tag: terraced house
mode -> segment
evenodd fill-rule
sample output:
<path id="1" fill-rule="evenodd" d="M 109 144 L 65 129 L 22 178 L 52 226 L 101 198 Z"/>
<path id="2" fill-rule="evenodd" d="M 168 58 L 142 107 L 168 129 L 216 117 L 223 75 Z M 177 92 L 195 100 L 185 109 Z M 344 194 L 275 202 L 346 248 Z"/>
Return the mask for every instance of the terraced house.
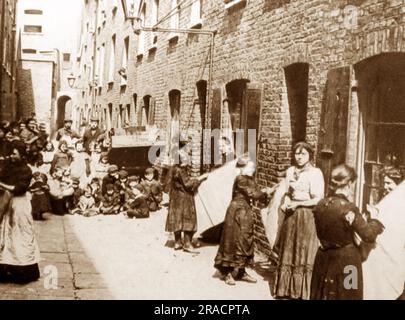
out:
<path id="1" fill-rule="evenodd" d="M 0 119 L 9 121 L 14 119 L 18 116 L 17 107 L 17 85 L 18 47 L 18 36 L 16 30 L 16 0 L 3 0 L 0 5 L 0 62 L 1 60 L 0 69 Z"/>
<path id="2" fill-rule="evenodd" d="M 338 0 L 334 1 L 312 0 L 148 0 L 140 1 L 86 0 L 80 48 L 75 74 L 80 92 L 78 106 L 82 123 L 95 110 L 107 128 L 139 127 L 143 130 L 156 126 L 166 132 L 166 140 L 170 142 L 171 129 L 177 122 L 182 131 L 195 130 L 201 135 L 202 129 L 257 129 L 254 148 L 257 152 L 258 169 L 256 178 L 261 185 L 269 185 L 280 179 L 291 162 L 291 145 L 305 139 L 317 149 L 316 160 L 327 180 L 332 166 L 345 161 L 358 169 L 360 176 L 356 196 L 358 204 L 373 203 L 382 188 L 379 169 L 387 158 L 394 156 L 401 165 L 405 164 L 405 101 L 402 87 L 405 81 L 405 3 L 399 0 Z M 201 143 L 194 148 L 195 172 L 200 171 Z M 137 19 L 125 19 L 131 15 Z"/>

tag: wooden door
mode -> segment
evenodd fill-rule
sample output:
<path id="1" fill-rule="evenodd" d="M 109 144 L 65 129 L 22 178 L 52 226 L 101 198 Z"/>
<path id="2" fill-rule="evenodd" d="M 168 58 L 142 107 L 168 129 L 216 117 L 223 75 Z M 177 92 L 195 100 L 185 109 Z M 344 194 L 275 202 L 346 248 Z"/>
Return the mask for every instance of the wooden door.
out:
<path id="1" fill-rule="evenodd" d="M 326 192 L 329 188 L 330 178 L 331 171 L 335 166 L 345 162 L 346 157 L 347 139 L 348 120 L 350 89 L 350 67 L 345 67 L 334 69 L 329 71 L 327 77 L 327 81 L 324 93 L 324 97 L 321 116 L 321 125 L 319 133 L 318 165 L 324 173 Z"/>
<path id="2" fill-rule="evenodd" d="M 242 120 L 242 128 L 244 131 L 244 151 L 250 153 L 251 155 L 256 154 L 259 135 L 262 103 L 263 91 L 263 85 L 255 83 L 248 83 L 246 89 L 244 96 L 244 102 Z M 254 142 L 249 144 L 249 130 L 255 130 L 256 134 Z"/>

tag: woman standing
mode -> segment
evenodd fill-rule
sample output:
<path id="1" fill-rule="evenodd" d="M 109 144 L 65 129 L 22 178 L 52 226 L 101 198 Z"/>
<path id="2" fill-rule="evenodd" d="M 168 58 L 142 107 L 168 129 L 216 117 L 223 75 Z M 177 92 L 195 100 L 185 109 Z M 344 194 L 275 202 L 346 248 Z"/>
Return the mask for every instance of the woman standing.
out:
<path id="1" fill-rule="evenodd" d="M 240 280 L 252 283 L 258 282 L 246 272 L 245 268 L 252 265 L 254 254 L 254 214 L 252 208 L 252 200 L 260 200 L 266 203 L 268 195 L 272 193 L 274 189 L 260 189 L 254 180 L 253 175 L 255 171 L 255 163 L 248 158 L 243 158 L 238 161 L 237 166 L 241 170 L 241 174 L 237 176 L 233 186 L 232 200 L 227 210 L 221 236 L 220 245 L 215 260 L 215 268 L 219 270 L 226 284 L 231 285 L 235 285 L 235 280 Z"/>
<path id="2" fill-rule="evenodd" d="M 331 176 L 331 187 L 333 195 L 321 201 L 314 210 L 317 233 L 321 244 L 316 256 L 311 287 L 311 299 L 336 300 L 363 300 L 363 282 L 361 253 L 355 243 L 355 232 L 363 241 L 371 243 L 375 241 L 378 235 L 382 233 L 384 229 L 383 225 L 376 219 L 372 219 L 367 222 L 357 208 L 352 202 L 355 184 L 357 176 L 354 169 L 346 165 L 340 165 L 333 170 Z M 375 216 L 377 212 L 370 210 L 371 216 Z"/>
<path id="3" fill-rule="evenodd" d="M 166 223 L 166 232 L 174 232 L 175 242 L 174 250 L 179 250 L 183 249 L 186 252 L 193 253 L 192 240 L 194 234 L 197 230 L 197 217 L 194 196 L 200 184 L 208 177 L 206 174 L 196 178 L 190 178 L 188 165 L 189 161 L 189 156 L 185 151 L 181 150 L 179 152 L 180 164 L 174 165 L 169 172 L 170 177 L 169 182 L 170 186 L 169 197 L 170 197 L 168 215 Z M 184 239 L 182 242 L 182 232 L 184 235 Z"/>
<path id="4" fill-rule="evenodd" d="M 324 181 L 322 171 L 312 165 L 313 155 L 313 150 L 310 145 L 304 142 L 298 142 L 293 149 L 293 154 L 295 165 L 289 168 L 286 173 L 286 194 L 281 205 L 281 210 L 286 214 L 280 232 L 278 242 L 275 249 L 279 255 L 279 261 L 276 274 L 276 278 L 274 290 L 275 298 L 303 299 L 309 299 L 313 264 L 318 246 L 318 242 L 313 213 L 313 209 L 324 196 Z"/>
<path id="5" fill-rule="evenodd" d="M 39 249 L 35 238 L 30 198 L 27 193 L 32 177 L 32 173 L 26 162 L 26 147 L 24 143 L 16 140 L 12 145 L 12 151 L 9 164 L 8 162 L 0 175 L 0 281 L 10 281 L 18 283 L 26 283 L 37 280 L 40 275 L 38 265 L 40 258 Z"/>

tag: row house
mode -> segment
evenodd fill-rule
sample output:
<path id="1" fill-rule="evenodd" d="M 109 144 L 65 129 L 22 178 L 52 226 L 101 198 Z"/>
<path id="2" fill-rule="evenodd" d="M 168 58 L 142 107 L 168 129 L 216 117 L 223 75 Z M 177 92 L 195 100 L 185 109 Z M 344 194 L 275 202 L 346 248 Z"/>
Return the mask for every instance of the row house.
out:
<path id="1" fill-rule="evenodd" d="M 140 127 L 156 126 L 165 132 L 169 144 L 172 128 L 178 126 L 185 132 L 192 131 L 201 137 L 203 129 L 222 129 L 243 130 L 247 142 L 247 129 L 256 129 L 255 145 L 248 147 L 256 150 L 258 167 L 256 177 L 259 184 L 270 185 L 283 177 L 287 167 L 291 165 L 291 147 L 295 142 L 306 140 L 316 149 L 316 164 L 322 168 L 328 185 L 330 171 L 334 165 L 345 162 L 355 167 L 359 174 L 355 200 L 359 206 L 376 202 L 381 192 L 381 169 L 388 159 L 395 159 L 398 166 L 405 166 L 405 109 L 402 86 L 405 76 L 405 3 L 397 0 L 294 0 L 160 0 L 128 1 L 87 0 L 83 24 L 81 58 L 78 74 L 82 82 L 81 114 L 85 119 L 95 109 L 107 127 L 121 128 L 128 124 Z M 195 147 L 194 170 L 197 175 L 202 169 L 200 164 L 203 142 Z M 125 12 L 137 18 L 125 20 Z"/>
<path id="2" fill-rule="evenodd" d="M 0 5 L 0 63 L 0 119 L 10 121 L 14 120 L 18 117 L 17 106 L 17 82 L 18 54 L 18 36 L 16 30 L 16 0 L 3 0 Z"/>

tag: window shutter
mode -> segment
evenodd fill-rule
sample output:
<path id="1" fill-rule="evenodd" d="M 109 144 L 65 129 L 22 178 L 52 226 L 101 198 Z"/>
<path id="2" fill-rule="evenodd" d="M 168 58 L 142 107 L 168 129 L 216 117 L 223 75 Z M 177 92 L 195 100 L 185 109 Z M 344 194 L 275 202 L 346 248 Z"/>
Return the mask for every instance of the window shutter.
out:
<path id="1" fill-rule="evenodd" d="M 217 88 L 213 90 L 212 100 L 211 117 L 211 130 L 220 129 L 221 129 L 221 122 L 222 102 L 222 98 L 221 89 Z M 216 158 L 215 155 L 219 151 L 215 149 L 216 142 L 215 139 L 219 139 L 220 138 L 216 136 L 212 136 L 211 139 L 211 150 L 210 148 L 211 156 L 211 165 L 214 165 L 219 162 L 220 159 Z M 206 148 L 204 148 L 208 151 L 210 149 Z M 205 155 L 206 159 L 210 159 L 206 156 Z"/>
<path id="2" fill-rule="evenodd" d="M 260 125 L 261 110 L 262 106 L 263 88 L 263 84 L 252 83 L 248 83 L 246 89 L 244 100 L 244 104 L 243 111 L 244 113 L 243 118 L 242 127 L 245 131 L 244 135 L 245 139 L 244 143 L 245 151 L 255 154 L 257 150 L 257 143 L 259 135 Z M 248 136 L 249 130 L 256 130 L 256 142 L 253 146 L 248 144 Z"/>
<path id="3" fill-rule="evenodd" d="M 324 99 L 321 116 L 321 125 L 319 133 L 318 165 L 324 173 L 326 191 L 329 189 L 330 177 L 331 172 L 334 166 L 344 163 L 346 158 L 347 137 L 348 123 L 349 100 L 350 92 L 350 67 L 344 67 L 331 70 L 328 73 Z"/>
<path id="4" fill-rule="evenodd" d="M 149 125 L 153 126 L 155 123 L 155 113 L 156 103 L 156 99 L 152 97 L 150 100 L 149 114 L 148 117 L 149 121 Z"/>
<path id="5" fill-rule="evenodd" d="M 211 117 L 211 128 L 212 130 L 221 128 L 221 113 L 222 109 L 221 107 L 222 105 L 221 90 L 222 89 L 218 88 L 213 90 L 212 104 Z"/>

